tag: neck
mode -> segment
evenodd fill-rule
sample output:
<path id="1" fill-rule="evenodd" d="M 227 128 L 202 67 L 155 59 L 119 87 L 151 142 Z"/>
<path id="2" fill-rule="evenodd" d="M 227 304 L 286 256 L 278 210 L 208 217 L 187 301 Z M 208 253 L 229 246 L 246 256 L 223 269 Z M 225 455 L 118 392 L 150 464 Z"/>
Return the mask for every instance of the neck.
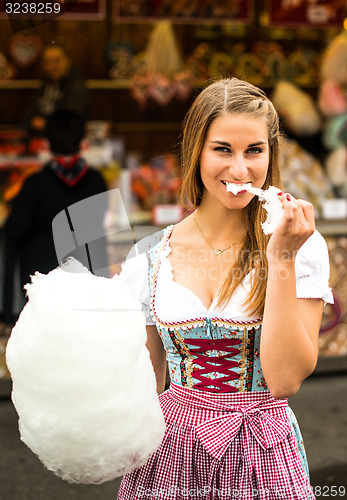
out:
<path id="1" fill-rule="evenodd" d="M 246 223 L 243 210 L 241 209 L 228 209 L 222 205 L 210 207 L 208 202 L 202 201 L 196 212 L 196 219 L 204 235 L 210 242 L 216 246 L 222 246 L 229 243 L 230 241 L 240 239 L 246 232 Z"/>
<path id="2" fill-rule="evenodd" d="M 73 157 L 77 157 L 78 156 L 78 152 L 74 153 L 67 154 L 63 153 L 54 153 L 53 151 L 52 156 L 56 158 L 69 159 Z"/>

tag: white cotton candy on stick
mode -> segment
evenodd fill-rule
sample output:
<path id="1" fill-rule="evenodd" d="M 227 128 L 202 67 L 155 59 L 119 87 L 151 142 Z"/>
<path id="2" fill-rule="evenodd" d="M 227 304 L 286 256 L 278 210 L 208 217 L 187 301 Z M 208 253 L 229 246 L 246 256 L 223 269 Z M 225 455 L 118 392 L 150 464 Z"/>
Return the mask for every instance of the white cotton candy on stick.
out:
<path id="1" fill-rule="evenodd" d="M 6 355 L 13 382 L 12 398 L 19 416 L 19 428 L 22 440 L 40 459 L 48 469 L 69 482 L 90 483 L 98 484 L 122 475 L 143 464 L 159 445 L 164 435 L 165 425 L 157 397 L 155 376 L 146 345 L 145 319 L 138 303 L 120 276 L 110 279 L 97 277 L 89 273 L 73 273 L 59 268 L 46 275 L 36 274 L 27 289 L 29 300 L 13 330 L 8 343 Z"/>
<path id="2" fill-rule="evenodd" d="M 258 196 L 260 201 L 265 201 L 263 207 L 267 212 L 267 218 L 262 225 L 263 230 L 264 234 L 268 235 L 273 233 L 278 224 L 283 218 L 283 212 L 282 203 L 277 195 L 282 191 L 274 186 L 269 186 L 268 190 L 264 190 L 257 188 L 253 188 L 250 183 L 247 184 L 245 189 L 249 192 L 254 194 Z"/>
<path id="3" fill-rule="evenodd" d="M 281 192 L 281 190 L 271 185 L 266 191 L 258 188 L 252 187 L 251 183 L 239 184 L 229 183 L 226 188 L 228 192 L 230 192 L 236 195 L 241 191 L 247 191 L 258 196 L 261 201 L 265 201 L 263 207 L 267 212 L 267 219 L 262 224 L 263 231 L 265 235 L 272 234 L 283 216 L 283 211 L 282 204 L 277 194 Z"/>

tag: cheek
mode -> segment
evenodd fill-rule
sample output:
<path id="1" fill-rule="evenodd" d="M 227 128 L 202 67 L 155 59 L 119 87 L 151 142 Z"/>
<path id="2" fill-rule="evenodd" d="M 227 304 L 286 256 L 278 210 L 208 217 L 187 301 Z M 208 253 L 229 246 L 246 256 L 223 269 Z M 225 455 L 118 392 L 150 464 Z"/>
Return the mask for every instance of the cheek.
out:
<path id="1" fill-rule="evenodd" d="M 200 167 L 200 173 L 202 180 L 210 178 L 214 175 L 213 160 L 213 158 L 208 153 L 204 152 L 202 152 L 200 156 L 200 161 L 199 159 Z"/>
<path id="2" fill-rule="evenodd" d="M 213 164 L 209 163 L 209 168 L 201 169 L 200 172 L 201 177 L 202 181 L 205 185 L 209 185 L 212 186 L 212 183 L 215 183 L 218 173 L 217 169 L 213 168 Z"/>
<path id="3" fill-rule="evenodd" d="M 263 159 L 253 166 L 253 175 L 254 175 L 259 178 L 266 178 L 269 166 L 269 163 L 268 159 Z"/>

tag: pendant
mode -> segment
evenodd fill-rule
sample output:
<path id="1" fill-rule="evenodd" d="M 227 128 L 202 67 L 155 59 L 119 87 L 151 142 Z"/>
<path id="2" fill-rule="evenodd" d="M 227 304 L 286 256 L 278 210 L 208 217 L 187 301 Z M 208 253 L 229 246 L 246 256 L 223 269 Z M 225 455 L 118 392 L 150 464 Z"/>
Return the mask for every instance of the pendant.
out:
<path id="1" fill-rule="evenodd" d="M 218 255 L 222 253 L 222 251 L 218 249 L 214 249 L 215 256 L 216 255 Z"/>

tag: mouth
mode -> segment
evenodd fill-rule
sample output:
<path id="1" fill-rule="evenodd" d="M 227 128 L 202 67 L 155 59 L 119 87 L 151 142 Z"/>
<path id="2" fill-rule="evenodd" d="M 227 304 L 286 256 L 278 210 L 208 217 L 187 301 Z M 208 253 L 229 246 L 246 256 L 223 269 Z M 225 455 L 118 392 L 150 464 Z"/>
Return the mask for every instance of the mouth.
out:
<path id="1" fill-rule="evenodd" d="M 251 184 L 250 182 L 245 183 L 241 183 L 233 182 L 223 180 L 221 181 L 226 187 L 226 191 L 231 193 L 235 195 L 240 194 L 247 192 L 247 188 L 252 185 Z"/>

